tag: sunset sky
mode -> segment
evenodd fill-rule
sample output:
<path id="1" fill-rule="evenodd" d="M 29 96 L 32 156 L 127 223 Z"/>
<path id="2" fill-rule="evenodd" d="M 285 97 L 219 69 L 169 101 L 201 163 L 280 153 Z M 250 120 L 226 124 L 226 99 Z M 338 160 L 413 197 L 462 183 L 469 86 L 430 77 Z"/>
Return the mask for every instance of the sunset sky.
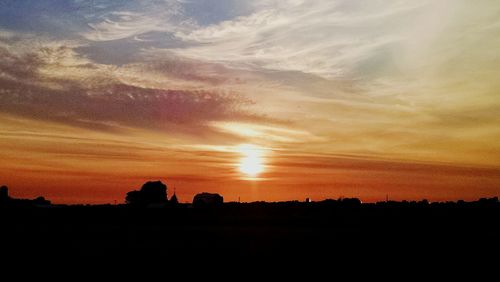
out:
<path id="1" fill-rule="evenodd" d="M 169 186 L 169 197 L 175 188 L 180 202 L 190 202 L 194 194 L 205 191 L 223 194 L 225 201 L 272 201 L 358 197 L 364 201 L 394 200 L 469 200 L 500 195 L 500 2 L 495 0 L 382 0 L 142 0 L 0 0 L 0 185 L 8 185 L 12 197 L 31 198 L 42 195 L 56 203 L 123 203 L 126 192 L 138 188 L 147 180 L 161 180 Z"/>

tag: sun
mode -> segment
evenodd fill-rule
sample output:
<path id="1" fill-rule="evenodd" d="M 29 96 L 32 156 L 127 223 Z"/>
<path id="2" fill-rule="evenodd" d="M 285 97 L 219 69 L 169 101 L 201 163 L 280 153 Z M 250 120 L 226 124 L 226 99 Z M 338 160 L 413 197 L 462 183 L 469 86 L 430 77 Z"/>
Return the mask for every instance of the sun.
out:
<path id="1" fill-rule="evenodd" d="M 239 166 L 239 170 L 246 175 L 251 178 L 256 178 L 259 174 L 263 172 L 264 169 L 262 152 L 262 148 L 255 145 L 249 144 L 243 144 L 238 146 L 238 151 L 244 156 L 240 159 Z"/>

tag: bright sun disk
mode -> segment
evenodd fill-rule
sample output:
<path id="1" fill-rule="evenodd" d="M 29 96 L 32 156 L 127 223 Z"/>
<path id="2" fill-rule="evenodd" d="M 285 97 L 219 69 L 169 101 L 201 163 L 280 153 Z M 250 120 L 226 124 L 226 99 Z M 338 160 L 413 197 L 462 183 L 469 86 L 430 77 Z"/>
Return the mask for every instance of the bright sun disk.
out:
<path id="1" fill-rule="evenodd" d="M 254 145 L 248 144 L 243 144 L 238 146 L 238 150 L 244 157 L 240 159 L 239 168 L 241 172 L 252 178 L 256 177 L 263 171 L 264 167 L 263 165 L 262 150 L 260 147 Z"/>

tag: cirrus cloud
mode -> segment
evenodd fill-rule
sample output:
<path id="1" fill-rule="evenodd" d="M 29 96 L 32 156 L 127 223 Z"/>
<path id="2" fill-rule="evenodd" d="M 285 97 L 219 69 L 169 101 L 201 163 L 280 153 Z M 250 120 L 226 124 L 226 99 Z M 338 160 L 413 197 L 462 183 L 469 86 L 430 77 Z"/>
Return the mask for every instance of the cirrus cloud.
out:
<path id="1" fill-rule="evenodd" d="M 177 71 L 192 68 L 189 64 L 182 66 L 182 61 L 177 61 L 173 69 L 165 66 L 173 66 L 167 62 L 151 68 L 143 68 L 139 65 L 120 68 L 97 64 L 76 54 L 70 46 L 52 43 L 22 50 L 4 47 L 0 47 L 0 53 L 5 58 L 0 64 L 0 81 L 1 87 L 0 112 L 41 120 L 46 120 L 101 130 L 117 130 L 128 127 L 156 130 L 172 133 L 186 133 L 197 135 L 204 131 L 211 131 L 210 122 L 227 120 L 252 121 L 264 121 L 267 117 L 247 111 L 245 106 L 253 104 L 251 100 L 230 90 L 199 87 L 195 89 L 183 88 L 181 82 L 176 85 L 180 88 L 170 87 L 168 78 L 162 87 L 154 87 L 148 84 L 148 71 L 156 70 L 178 81 L 190 80 L 194 77 Z M 128 72 L 130 76 L 138 76 L 142 69 L 142 84 L 121 75 Z M 210 76 L 204 77 L 201 71 L 195 76 L 203 83 L 212 84 Z"/>

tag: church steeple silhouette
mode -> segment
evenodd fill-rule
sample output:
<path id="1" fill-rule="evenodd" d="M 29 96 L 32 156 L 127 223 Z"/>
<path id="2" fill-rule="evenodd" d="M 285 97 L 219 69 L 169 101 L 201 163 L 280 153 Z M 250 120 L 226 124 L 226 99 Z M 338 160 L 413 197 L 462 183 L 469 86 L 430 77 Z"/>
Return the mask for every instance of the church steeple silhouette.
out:
<path id="1" fill-rule="evenodd" d="M 170 200 L 170 203 L 176 205 L 174 204 L 178 204 L 178 200 L 176 194 L 176 189 L 174 186 L 174 193 Z"/>

